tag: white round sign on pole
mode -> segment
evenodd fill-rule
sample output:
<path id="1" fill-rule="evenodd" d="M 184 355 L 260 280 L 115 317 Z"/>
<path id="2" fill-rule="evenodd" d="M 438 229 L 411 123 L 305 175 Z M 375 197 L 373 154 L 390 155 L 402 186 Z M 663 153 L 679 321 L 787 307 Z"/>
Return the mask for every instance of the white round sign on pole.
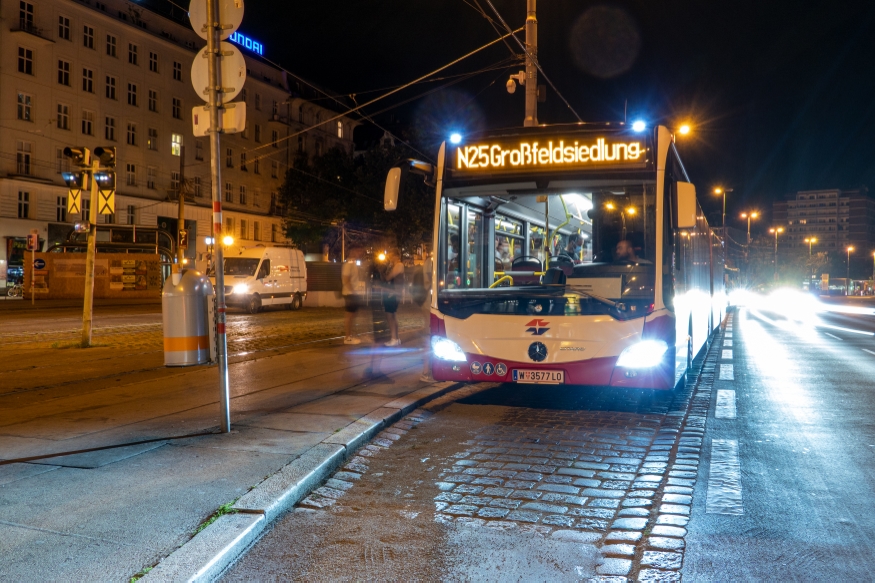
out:
<path id="1" fill-rule="evenodd" d="M 223 28 L 220 32 L 221 40 L 225 40 L 233 34 L 242 22 L 244 10 L 244 4 L 243 0 L 217 0 L 219 7 L 219 18 Z M 208 22 L 206 7 L 206 0 L 192 0 L 189 7 L 189 17 L 192 28 L 201 38 L 206 39 L 208 33 L 205 28 Z M 224 28 L 229 25 L 232 27 Z"/>
<path id="2" fill-rule="evenodd" d="M 223 90 L 222 97 L 223 103 L 235 98 L 243 88 L 246 78 L 246 65 L 245 60 L 239 48 L 227 42 L 220 42 L 220 50 L 222 55 L 218 61 L 221 82 Z M 204 100 L 208 100 L 209 76 L 209 62 L 206 55 L 207 47 L 203 47 L 195 57 L 192 66 L 191 73 L 192 85 Z"/>

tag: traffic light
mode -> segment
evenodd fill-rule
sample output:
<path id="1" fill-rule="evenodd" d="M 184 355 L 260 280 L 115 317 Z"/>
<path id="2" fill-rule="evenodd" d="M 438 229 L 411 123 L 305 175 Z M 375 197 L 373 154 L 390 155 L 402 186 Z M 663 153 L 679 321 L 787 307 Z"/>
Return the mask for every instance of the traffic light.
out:
<path id="1" fill-rule="evenodd" d="M 67 200 L 67 214 L 80 214 L 82 209 L 81 196 L 81 192 L 83 188 L 87 188 L 88 172 L 63 172 L 62 176 L 69 189 Z"/>
<path id="2" fill-rule="evenodd" d="M 94 153 L 100 160 L 102 166 L 110 168 L 114 168 L 116 164 L 116 147 L 112 146 L 98 146 L 94 151 Z"/>
<path id="3" fill-rule="evenodd" d="M 105 215 L 114 214 L 114 201 L 116 181 L 116 175 L 114 171 L 102 171 L 94 173 L 93 177 L 97 185 L 98 195 L 98 212 Z"/>
<path id="4" fill-rule="evenodd" d="M 91 152 L 88 148 L 82 147 L 66 147 L 63 151 L 64 156 L 72 159 L 73 162 L 81 166 L 90 166 L 91 162 Z"/>

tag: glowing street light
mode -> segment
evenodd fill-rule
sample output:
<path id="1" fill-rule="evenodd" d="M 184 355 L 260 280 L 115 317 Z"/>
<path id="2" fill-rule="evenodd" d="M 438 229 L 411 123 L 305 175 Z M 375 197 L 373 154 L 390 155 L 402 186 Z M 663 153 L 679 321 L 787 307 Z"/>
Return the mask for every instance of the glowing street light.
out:
<path id="1" fill-rule="evenodd" d="M 805 242 L 809 244 L 809 256 L 811 256 L 812 252 L 812 245 L 817 242 L 817 239 L 813 237 L 809 238 L 805 238 L 804 241 Z"/>
<path id="2" fill-rule="evenodd" d="M 775 237 L 774 254 L 774 280 L 778 281 L 777 266 L 778 236 L 779 234 L 784 232 L 784 227 L 778 227 L 776 228 L 770 228 L 768 233 L 773 233 Z"/>
<path id="3" fill-rule="evenodd" d="M 678 129 L 678 133 L 682 135 L 687 135 L 691 132 L 691 128 L 690 125 L 685 123 L 681 125 Z"/>
<path id="4" fill-rule="evenodd" d="M 724 232 L 724 236 L 726 235 L 725 230 L 726 226 L 725 222 L 726 210 L 726 194 L 729 192 L 733 192 L 733 188 L 728 188 L 716 187 L 714 190 L 714 194 L 718 195 L 722 195 L 723 199 L 723 204 L 722 225 Z"/>
<path id="5" fill-rule="evenodd" d="M 847 246 L 847 264 L 846 291 L 846 295 L 849 295 L 849 291 L 850 277 L 849 273 L 850 263 L 850 253 L 856 249 L 852 246 Z"/>
<path id="6" fill-rule="evenodd" d="M 757 219 L 760 213 L 753 211 L 747 212 L 741 213 L 741 218 L 747 219 L 747 241 L 749 246 L 751 242 L 750 227 L 751 219 Z"/>
<path id="7" fill-rule="evenodd" d="M 226 235 L 222 240 L 223 244 L 227 247 L 231 246 L 234 242 L 234 238 L 230 235 Z"/>

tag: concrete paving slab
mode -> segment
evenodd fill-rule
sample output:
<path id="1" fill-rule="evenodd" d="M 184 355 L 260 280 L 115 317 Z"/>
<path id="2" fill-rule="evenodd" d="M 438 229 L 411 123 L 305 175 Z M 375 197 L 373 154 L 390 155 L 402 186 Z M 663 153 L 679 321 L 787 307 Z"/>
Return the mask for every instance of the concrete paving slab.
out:
<path id="1" fill-rule="evenodd" d="M 366 396 L 346 395 L 341 393 L 320 400 L 296 407 L 294 412 L 303 413 L 314 413 L 330 411 L 335 414 L 348 415 L 354 418 L 359 418 L 376 409 L 384 405 L 386 401 L 385 397 L 373 396 Z"/>
<path id="2" fill-rule="evenodd" d="M 191 446 L 239 451 L 259 452 L 297 456 L 332 434 L 328 432 L 302 432 L 286 431 L 256 427 L 245 427 L 237 424 L 231 433 L 175 440 L 173 445 L 184 446 Z"/>
<path id="3" fill-rule="evenodd" d="M 347 453 L 343 446 L 331 444 L 319 444 L 263 482 L 250 492 L 241 497 L 233 507 L 237 510 L 247 512 L 263 512 L 268 522 L 272 522 L 276 517 L 296 504 L 343 462 Z"/>
<path id="4" fill-rule="evenodd" d="M 357 420 L 340 431 L 324 439 L 324 443 L 343 445 L 348 452 L 352 452 L 371 439 L 386 426 L 401 418 L 401 410 L 393 408 L 380 408 Z"/>
<path id="5" fill-rule="evenodd" d="M 150 443 L 121 447 L 64 456 L 59 456 L 28 462 L 35 464 L 90 469 L 97 468 L 129 458 L 166 445 L 166 441 Z"/>
<path id="6" fill-rule="evenodd" d="M 59 466 L 53 466 L 37 465 L 26 463 L 15 463 L 6 465 L 0 466 L 0 485 L 6 484 L 58 469 Z"/>
<path id="7" fill-rule="evenodd" d="M 344 427 L 360 416 L 336 415 L 321 413 L 299 413 L 292 411 L 281 412 L 251 417 L 241 422 L 236 423 L 236 425 L 273 429 L 286 431 L 319 432 L 332 433 Z"/>
<path id="8" fill-rule="evenodd" d="M 185 581 L 190 582 L 212 581 L 264 530 L 266 520 L 262 514 L 237 514 L 223 515 L 196 536 L 187 544 L 160 563 L 144 577 L 142 581 L 169 582 Z"/>
<path id="9" fill-rule="evenodd" d="M 8 460 L 40 454 L 36 452 L 47 453 L 58 450 L 58 441 L 55 440 L 26 437 L 5 434 L 0 436 L 0 452 L 2 452 L 0 459 Z"/>

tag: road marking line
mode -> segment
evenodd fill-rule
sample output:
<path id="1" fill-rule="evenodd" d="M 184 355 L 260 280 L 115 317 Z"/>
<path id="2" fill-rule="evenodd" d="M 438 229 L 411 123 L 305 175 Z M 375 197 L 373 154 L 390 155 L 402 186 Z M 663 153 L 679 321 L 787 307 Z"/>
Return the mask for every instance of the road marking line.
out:
<path id="1" fill-rule="evenodd" d="M 841 331 L 869 336 L 875 336 L 875 333 L 853 329 L 837 326 L 829 325 L 821 323 L 817 325 L 820 327 L 833 329 Z"/>
<path id="2" fill-rule="evenodd" d="M 715 414 L 715 418 L 726 419 L 736 419 L 736 391 L 721 389 L 717 391 L 717 396 Z"/>
<path id="3" fill-rule="evenodd" d="M 724 334 L 724 337 L 728 339 L 731 339 L 733 336 L 732 332 L 728 332 Z"/>
<path id="4" fill-rule="evenodd" d="M 875 355 L 875 351 L 874 351 L 867 349 L 861 349 L 864 351 L 871 354 Z"/>
<path id="5" fill-rule="evenodd" d="M 734 368 L 733 364 L 720 364 L 719 376 L 718 380 L 734 380 Z"/>
<path id="6" fill-rule="evenodd" d="M 843 339 L 839 337 L 832 334 L 828 332 L 824 332 L 824 334 L 831 337 L 835 339 L 841 340 Z"/>
<path id="7" fill-rule="evenodd" d="M 733 350 L 729 349 L 724 349 L 723 351 L 722 349 L 721 359 L 726 360 L 732 360 L 733 356 Z"/>
<path id="8" fill-rule="evenodd" d="M 723 345 L 724 349 L 726 347 L 732 347 L 733 345 L 733 340 L 731 339 L 726 339 L 728 340 L 724 340 Z"/>
<path id="9" fill-rule="evenodd" d="M 724 440 L 712 439 L 711 446 L 711 458 L 706 499 L 706 513 L 712 513 L 736 515 L 743 515 L 742 491 L 738 453 L 738 443 L 734 440 Z"/>

